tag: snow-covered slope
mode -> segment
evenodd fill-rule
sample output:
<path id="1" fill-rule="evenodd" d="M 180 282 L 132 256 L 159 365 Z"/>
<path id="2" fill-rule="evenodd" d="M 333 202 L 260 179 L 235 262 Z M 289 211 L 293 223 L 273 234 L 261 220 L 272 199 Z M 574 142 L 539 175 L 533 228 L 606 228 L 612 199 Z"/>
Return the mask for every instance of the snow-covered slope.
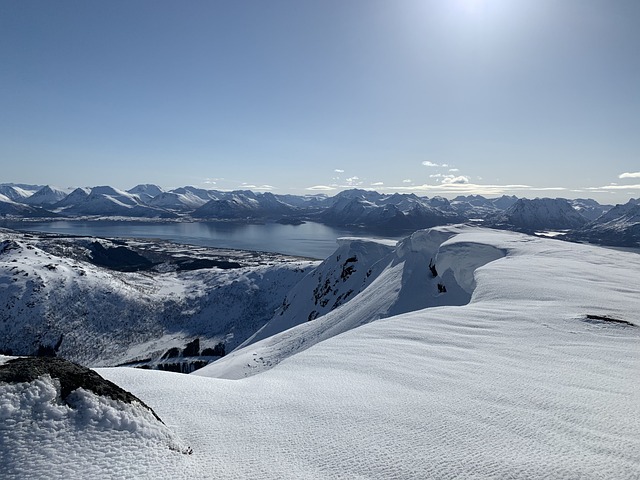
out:
<path id="1" fill-rule="evenodd" d="M 147 204 L 154 207 L 177 211 L 192 211 L 208 202 L 187 189 L 184 193 L 168 192 L 164 192 L 154 197 L 147 201 Z"/>
<path id="2" fill-rule="evenodd" d="M 32 218 L 45 217 L 55 217 L 58 216 L 54 213 L 39 207 L 36 207 L 16 202 L 4 195 L 0 194 L 0 217 Z"/>
<path id="3" fill-rule="evenodd" d="M 152 198 L 157 196 L 164 192 L 162 188 L 154 184 L 140 184 L 126 191 L 129 193 L 140 196 L 144 196 L 147 198 Z"/>
<path id="4" fill-rule="evenodd" d="M 16 202 L 21 202 L 35 193 L 35 190 L 28 190 L 14 185 L 8 184 L 0 184 L 0 195 L 4 195 L 6 197 L 10 200 Z"/>
<path id="5" fill-rule="evenodd" d="M 20 201 L 23 203 L 34 206 L 50 207 L 65 198 L 71 191 L 61 189 L 46 185 L 32 195 Z"/>
<path id="6" fill-rule="evenodd" d="M 475 287 L 473 275 L 477 268 L 506 254 L 502 250 L 486 245 L 479 245 L 471 252 L 467 252 L 456 262 L 452 262 L 450 251 L 440 249 L 440 244 L 461 231 L 461 227 L 441 228 L 419 231 L 402 241 L 394 248 L 374 240 L 342 239 L 336 253 L 320 265 L 292 290 L 272 320 L 230 355 L 204 368 L 201 375 L 235 379 L 259 373 L 276 365 L 284 359 L 329 338 L 375 320 L 425 308 L 446 305 L 462 305 L 468 302 Z M 297 324 L 299 328 L 291 330 Z"/>
<path id="7" fill-rule="evenodd" d="M 22 430 L 29 449 L 3 449 L 11 465 L 21 465 L 45 457 L 52 472 L 64 471 L 68 478 L 119 478 L 129 473 L 138 478 L 327 479 L 348 478 L 422 479 L 435 478 L 636 478 L 640 467 L 640 336 L 637 287 L 640 283 L 640 255 L 501 231 L 451 227 L 418 233 L 399 244 L 390 263 L 356 297 L 324 315 L 237 351 L 251 353 L 250 364 L 263 363 L 262 373 L 235 381 L 216 378 L 127 368 L 99 369 L 100 374 L 131 392 L 151 407 L 194 453 L 177 457 L 161 443 L 150 442 L 136 450 L 140 437 L 136 431 L 115 436 L 105 430 L 102 437 L 81 433 L 76 424 L 63 423 L 55 416 L 46 430 Z M 451 285 L 470 296 L 469 304 L 454 306 L 442 305 L 375 319 L 386 300 L 409 307 L 415 296 L 446 299 Z M 50 455 L 51 431 L 63 439 L 81 439 L 75 455 Z M 0 414 L 22 415 L 14 409 L 32 404 L 33 398 L 54 397 L 55 393 L 39 394 L 32 385 L 30 391 L 16 392 L 15 408 L 0 410 Z M 407 273 L 411 264 L 424 258 L 432 251 L 439 278 Z M 49 478 L 40 468 L 33 472 L 21 472 L 9 478 Z M 344 330 L 340 325 L 361 314 L 360 327 Z M 2 445 L 12 445 L 11 429 L 0 430 Z M 447 293 L 433 293 L 436 281 L 447 283 Z M 331 263 L 323 264 L 323 272 L 331 272 Z M 402 299 L 403 290 L 414 295 Z"/>
<path id="8" fill-rule="evenodd" d="M 598 478 L 636 478 L 640 465 L 640 381 L 640 328 L 612 320 L 637 323 L 640 259 L 639 255 L 504 232 L 464 229 L 434 232 L 438 270 L 449 270 L 460 286 L 473 291 L 469 305 L 429 308 L 381 319 L 327 339 L 282 361 L 276 368 L 236 381 L 119 369 L 101 370 L 102 374 L 133 391 L 177 425 L 176 430 L 194 449 L 194 470 L 188 473 L 203 477 L 213 467 L 220 476 L 231 478 Z M 288 331 L 302 345 L 317 333 L 309 329 L 341 311 L 344 316 L 367 305 L 356 298 L 331 313 Z M 272 362 L 265 340 L 249 346 L 254 358 Z M 190 411 L 179 408 L 189 391 Z"/>
<path id="9" fill-rule="evenodd" d="M 95 255 L 95 242 L 107 249 L 123 248 L 105 240 L 89 239 L 72 239 L 74 246 L 58 241 L 54 249 L 40 244 L 37 238 L 0 231 L 0 351 L 10 351 L 16 354 L 34 354 L 40 350 L 56 350 L 59 355 L 86 365 L 114 365 L 141 360 L 154 361 L 159 359 L 171 348 L 181 349 L 197 337 L 202 348 L 212 348 L 221 341 L 229 351 L 249 337 L 269 319 L 289 289 L 299 281 L 314 262 L 292 260 L 276 264 L 227 269 L 209 268 L 190 271 L 161 273 L 157 271 L 127 273 L 105 269 L 74 258 L 79 255 L 63 254 L 79 248 L 87 251 L 86 256 Z"/>

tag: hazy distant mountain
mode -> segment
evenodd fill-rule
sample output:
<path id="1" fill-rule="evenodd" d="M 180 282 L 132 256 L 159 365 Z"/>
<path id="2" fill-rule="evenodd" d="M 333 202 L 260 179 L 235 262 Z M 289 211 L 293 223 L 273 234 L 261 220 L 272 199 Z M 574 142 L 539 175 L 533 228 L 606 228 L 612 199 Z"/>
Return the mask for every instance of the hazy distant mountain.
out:
<path id="1" fill-rule="evenodd" d="M 575 209 L 584 217 L 591 221 L 596 219 L 613 207 L 610 205 L 601 205 L 596 201 L 592 199 L 573 199 L 568 201 L 572 206 Z"/>
<path id="2" fill-rule="evenodd" d="M 220 192 L 213 190 L 208 190 L 195 187 L 191 186 L 186 186 L 171 190 L 170 192 L 183 195 L 192 195 L 204 200 L 205 203 L 211 200 L 216 200 L 220 198 Z"/>
<path id="3" fill-rule="evenodd" d="M 99 186 L 92 188 L 87 198 L 81 198 L 82 194 L 76 191 L 77 197 L 77 202 L 69 206 L 64 209 L 64 214 L 96 216 L 118 216 L 141 217 L 170 217 L 175 215 L 164 210 L 143 205 L 139 198 L 135 195 L 114 188 L 109 186 Z"/>
<path id="4" fill-rule="evenodd" d="M 140 184 L 126 191 L 132 194 L 140 195 L 152 198 L 164 192 L 162 188 L 156 185 L 152 184 Z"/>
<path id="5" fill-rule="evenodd" d="M 186 212 L 194 210 L 208 202 L 187 189 L 182 193 L 176 193 L 175 191 L 163 192 L 147 201 L 147 205 L 174 211 Z"/>
<path id="6" fill-rule="evenodd" d="M 568 239 L 586 241 L 600 244 L 616 246 L 636 247 L 640 247 L 640 199 L 632 199 L 625 204 L 618 204 L 593 221 L 588 223 L 578 230 L 573 232 L 568 235 Z"/>
<path id="7" fill-rule="evenodd" d="M 518 198 L 519 197 L 513 196 L 504 195 L 491 201 L 496 208 L 501 210 L 505 210 L 507 209 L 517 202 Z"/>
<path id="8" fill-rule="evenodd" d="M 83 188 L 79 187 L 74 190 L 62 200 L 53 205 L 53 208 L 61 210 L 75 205 L 84 202 L 87 198 L 91 190 L 88 188 Z"/>
<path id="9" fill-rule="evenodd" d="M 352 197 L 345 195 L 320 214 L 318 218 L 323 222 L 331 225 L 346 226 L 359 226 L 385 230 L 390 229 L 407 230 L 459 222 L 465 219 L 450 209 L 446 211 L 426 205 L 421 201 L 409 198 L 402 199 L 395 197 L 397 204 L 384 202 L 384 198 L 378 197 L 378 204 L 359 196 Z M 405 207 L 405 212 L 399 207 Z M 376 198 L 369 195 L 368 198 Z"/>
<path id="10" fill-rule="evenodd" d="M 22 203 L 34 206 L 44 206 L 42 207 L 52 206 L 66 197 L 70 192 L 47 185 L 42 188 L 29 197 L 22 200 Z"/>
<path id="11" fill-rule="evenodd" d="M 532 200 L 526 199 L 519 199 L 503 213 L 498 215 L 489 222 L 490 225 L 527 232 L 532 232 L 540 230 L 560 230 L 578 228 L 587 223 L 587 219 L 574 209 L 566 199 L 537 198 Z"/>
<path id="12" fill-rule="evenodd" d="M 24 189 L 20 187 L 8 184 L 2 184 L 0 187 L 0 195 L 3 195 L 12 201 L 19 202 L 23 202 L 27 198 L 34 194 L 35 192 L 34 190 L 30 190 Z"/>
<path id="13" fill-rule="evenodd" d="M 15 202 L 4 195 L 0 194 L 0 217 L 36 218 L 45 217 L 56 217 L 56 214 L 40 207 L 35 207 Z"/>
<path id="14" fill-rule="evenodd" d="M 230 219 L 264 218 L 275 218 L 290 214 L 295 212 L 295 208 L 280 201 L 271 193 L 256 194 L 248 191 L 239 191 L 228 194 L 223 198 L 218 200 L 211 200 L 193 212 L 192 216 L 196 218 L 214 218 L 232 220 Z"/>

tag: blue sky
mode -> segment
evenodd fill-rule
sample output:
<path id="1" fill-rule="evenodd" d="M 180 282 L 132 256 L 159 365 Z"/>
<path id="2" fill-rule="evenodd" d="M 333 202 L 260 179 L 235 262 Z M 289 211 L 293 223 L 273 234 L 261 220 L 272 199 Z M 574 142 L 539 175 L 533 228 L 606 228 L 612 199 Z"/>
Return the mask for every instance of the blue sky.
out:
<path id="1" fill-rule="evenodd" d="M 127 189 L 138 183 L 155 183 L 167 188 L 189 185 L 221 189 L 249 188 L 284 193 L 333 193 L 352 187 L 454 197 L 458 194 L 588 197 L 613 203 L 640 196 L 640 6 L 639 0 L 366 0 L 70 1 L 0 1 L 0 181 L 75 186 L 111 185 Z"/>

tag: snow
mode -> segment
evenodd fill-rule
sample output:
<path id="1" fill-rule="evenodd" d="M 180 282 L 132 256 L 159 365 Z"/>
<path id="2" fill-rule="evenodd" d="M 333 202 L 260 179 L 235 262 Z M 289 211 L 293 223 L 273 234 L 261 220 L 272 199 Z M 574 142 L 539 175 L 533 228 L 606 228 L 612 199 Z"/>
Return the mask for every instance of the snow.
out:
<path id="1" fill-rule="evenodd" d="M 96 369 L 100 374 L 135 394 L 157 412 L 173 433 L 153 429 L 143 422 L 131 432 L 131 413 L 100 431 L 101 413 L 79 428 L 69 422 L 73 414 L 51 405 L 52 386 L 45 384 L 3 387 L 2 410 L 18 417 L 20 428 L 1 427 L 2 465 L 34 464 L 33 471 L 15 470 L 9 478 L 250 478 L 273 479 L 358 478 L 637 478 L 640 467 L 640 324 L 637 293 L 640 282 L 640 255 L 513 233 L 468 227 L 448 227 L 417 232 L 393 248 L 368 241 L 342 243 L 341 248 L 356 248 L 374 258 L 373 249 L 382 249 L 365 287 L 340 307 L 249 345 L 191 375 L 121 368 Z M 193 455 L 183 455 L 166 448 L 173 441 L 193 448 Z M 334 257 L 315 268 L 325 274 L 339 271 Z M 107 418 L 122 418 L 121 406 L 105 405 Z M 302 295 L 289 308 L 307 308 L 312 299 Z M 53 455 L 49 441 L 62 452 L 68 444 L 73 455 Z M 622 320 L 630 324 L 588 319 L 587 314 Z M 85 411 L 99 411 L 95 400 L 83 399 Z M 433 278 L 425 262 L 434 258 L 439 276 Z M 434 291 L 438 281 L 447 284 L 447 294 Z M 18 411 L 16 396 L 28 409 Z M 36 429 L 26 429 L 35 418 Z"/>
<path id="2" fill-rule="evenodd" d="M 215 268 L 181 272 L 146 272 L 128 273 L 108 270 L 74 258 L 68 251 L 98 241 L 108 247 L 114 245 L 107 240 L 81 238 L 55 242 L 56 252 L 36 237 L 26 237 L 22 234 L 3 232 L 0 243 L 0 338 L 4 348 L 20 354 L 34 354 L 40 345 L 53 346 L 62 338 L 59 354 L 65 358 L 91 366 L 117 365 L 145 358 L 160 358 L 169 348 L 183 348 L 187 342 L 199 337 L 202 348 L 212 347 L 223 340 L 230 351 L 267 322 L 290 288 L 295 285 L 315 263 L 271 254 L 247 255 L 244 251 L 235 254 L 246 267 L 226 270 Z M 278 259 L 278 263 L 269 266 L 270 259 Z"/>
<path id="3" fill-rule="evenodd" d="M 130 404 L 96 395 L 81 388 L 74 391 L 68 398 L 69 406 L 61 401 L 59 383 L 47 375 L 34 381 L 14 384 L 0 384 L 0 437 L 2 444 L 0 451 L 0 462 L 3 478 L 148 478 L 149 472 L 161 465 L 177 470 L 189 467 L 188 446 L 165 425 L 158 421 L 149 410 L 137 403 Z"/>

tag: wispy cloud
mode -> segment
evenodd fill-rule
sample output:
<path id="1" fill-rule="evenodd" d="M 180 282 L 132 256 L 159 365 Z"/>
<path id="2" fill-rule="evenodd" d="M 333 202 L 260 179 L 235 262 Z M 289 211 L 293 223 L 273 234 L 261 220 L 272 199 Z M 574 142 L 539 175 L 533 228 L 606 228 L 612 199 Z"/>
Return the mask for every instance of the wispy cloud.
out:
<path id="1" fill-rule="evenodd" d="M 316 186 L 307 187 L 306 190 L 311 191 L 331 191 L 336 190 L 336 187 L 324 185 L 314 185 Z"/>
<path id="2" fill-rule="evenodd" d="M 405 179 L 401 181 L 403 182 L 402 183 L 408 184 L 406 183 L 412 183 L 412 180 L 410 179 Z"/>
<path id="3" fill-rule="evenodd" d="M 334 169 L 334 172 L 337 173 L 343 173 L 346 172 L 342 169 Z"/>
<path id="4" fill-rule="evenodd" d="M 585 190 L 594 191 L 629 190 L 640 190 L 640 184 L 626 185 L 610 184 L 610 185 L 598 187 L 586 187 Z"/>
<path id="5" fill-rule="evenodd" d="M 469 177 L 453 177 L 437 184 L 428 184 L 404 186 L 391 186 L 382 188 L 384 191 L 413 192 L 417 193 L 422 192 L 429 195 L 440 194 L 463 195 L 474 194 L 478 194 L 486 196 L 499 196 L 504 194 L 527 193 L 533 194 L 549 190 L 567 190 L 563 187 L 537 187 L 529 185 L 516 184 L 500 185 L 491 185 L 470 183 Z"/>
<path id="6" fill-rule="evenodd" d="M 626 172 L 619 175 L 618 178 L 622 179 L 629 178 L 640 178 L 640 172 Z"/>
<path id="7" fill-rule="evenodd" d="M 245 189 L 257 191 L 270 191 L 276 189 L 276 187 L 269 185 L 263 184 L 265 185 L 256 185 L 242 182 L 241 187 L 243 189 Z"/>
<path id="8" fill-rule="evenodd" d="M 372 186 L 383 186 L 384 184 L 384 182 L 375 182 L 370 185 Z"/>
<path id="9" fill-rule="evenodd" d="M 447 164 L 440 164 L 434 163 L 430 161 L 423 161 L 422 164 L 423 166 L 430 167 L 443 167 L 445 168 L 450 166 Z"/>
<path id="10" fill-rule="evenodd" d="M 363 182 L 362 182 L 358 176 L 353 176 L 346 179 L 347 185 L 352 186 L 362 185 Z"/>
<path id="11" fill-rule="evenodd" d="M 459 169 L 457 168 L 451 168 L 447 171 L 452 172 L 459 172 Z"/>

